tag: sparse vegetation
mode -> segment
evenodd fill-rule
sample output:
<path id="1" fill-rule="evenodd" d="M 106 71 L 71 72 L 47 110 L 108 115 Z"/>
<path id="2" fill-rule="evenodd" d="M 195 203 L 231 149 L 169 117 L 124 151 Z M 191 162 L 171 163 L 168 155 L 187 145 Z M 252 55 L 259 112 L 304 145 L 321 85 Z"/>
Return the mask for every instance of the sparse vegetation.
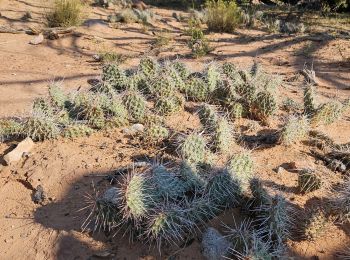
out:
<path id="1" fill-rule="evenodd" d="M 212 0 L 208 0 L 206 3 L 207 16 L 206 21 L 209 30 L 213 31 L 226 32 L 230 33 L 234 32 L 239 25 L 242 21 L 241 12 L 235 1 L 231 0 L 230 1 L 216 0 L 218 1 Z"/>
<path id="2" fill-rule="evenodd" d="M 55 0 L 52 10 L 50 10 L 46 16 L 47 23 L 49 27 L 63 27 L 76 26 L 80 24 L 82 20 L 83 16 L 82 17 L 83 11 L 83 6 L 81 0 Z"/>

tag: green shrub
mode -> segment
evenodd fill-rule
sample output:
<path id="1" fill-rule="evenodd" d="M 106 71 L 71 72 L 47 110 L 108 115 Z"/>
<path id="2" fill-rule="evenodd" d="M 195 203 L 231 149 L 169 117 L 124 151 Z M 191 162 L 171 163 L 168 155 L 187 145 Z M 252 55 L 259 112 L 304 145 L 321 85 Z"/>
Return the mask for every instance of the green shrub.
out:
<path id="1" fill-rule="evenodd" d="M 75 26 L 80 24 L 82 19 L 82 8 L 83 6 L 80 0 L 56 0 L 53 7 L 52 11 L 49 12 L 46 16 L 47 23 L 49 27 L 64 27 Z"/>
<path id="2" fill-rule="evenodd" d="M 242 20 L 241 16 L 241 12 L 235 1 L 230 1 L 216 0 L 218 1 L 213 0 L 209 0 L 206 2 L 207 14 L 207 25 L 209 30 L 212 31 L 226 32 L 230 33 L 234 31 L 241 22 Z"/>
<path id="3" fill-rule="evenodd" d="M 188 40 L 188 45 L 192 52 L 192 55 L 196 58 L 204 56 L 209 53 L 211 49 L 203 31 L 198 22 L 194 21 L 195 20 L 190 20 L 189 24 L 189 28 L 186 33 L 190 36 L 189 42 Z"/>

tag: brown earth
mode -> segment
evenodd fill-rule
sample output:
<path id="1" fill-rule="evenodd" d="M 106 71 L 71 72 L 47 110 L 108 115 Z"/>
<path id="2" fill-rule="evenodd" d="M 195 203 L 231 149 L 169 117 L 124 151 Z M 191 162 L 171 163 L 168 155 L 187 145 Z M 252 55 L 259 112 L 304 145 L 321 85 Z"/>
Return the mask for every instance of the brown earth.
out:
<path id="1" fill-rule="evenodd" d="M 350 97 L 350 65 L 343 56 L 350 57 L 350 40 L 328 37 L 323 34 L 310 37 L 309 35 L 285 36 L 270 34 L 257 30 L 240 30 L 235 34 L 210 34 L 209 38 L 215 50 L 210 55 L 197 60 L 190 58 L 186 38 L 182 33 L 185 24 L 177 22 L 172 16 L 172 10 L 152 8 L 152 12 L 164 17 L 147 28 L 139 24 L 119 25 L 115 28 L 106 22 L 107 15 L 114 11 L 95 7 L 86 7 L 86 21 L 74 33 L 66 35 L 57 40 L 45 40 L 40 46 L 27 44 L 34 36 L 23 34 L 0 34 L 0 117 L 25 116 L 29 113 L 33 98 L 47 96 L 47 84 L 53 80 L 63 80 L 66 91 L 87 87 L 87 80 L 99 77 L 101 64 L 93 61 L 92 55 L 107 50 L 111 50 L 129 57 L 122 66 L 133 67 L 143 55 L 151 55 L 164 60 L 179 58 L 196 70 L 202 69 L 205 63 L 215 60 L 219 62 L 232 61 L 243 66 L 251 65 L 254 59 L 262 63 L 267 71 L 282 75 L 286 81 L 280 94 L 281 100 L 288 96 L 300 102 L 302 95 L 302 79 L 294 76 L 306 65 L 313 66 L 320 83 L 318 90 L 321 102 L 336 98 L 343 99 Z M 146 158 L 161 154 L 155 149 L 141 147 L 118 130 L 95 134 L 91 137 L 72 140 L 62 139 L 37 143 L 29 158 L 17 164 L 9 166 L 0 166 L 0 259 L 97 259 L 105 255 L 111 259 L 163 259 L 175 254 L 178 259 L 202 259 L 199 240 L 195 238 L 193 243 L 177 252 L 174 248 L 165 248 L 160 256 L 157 249 L 138 243 L 129 243 L 128 238 L 99 233 L 81 232 L 81 226 L 88 213 L 82 209 L 86 203 L 86 194 L 93 194 L 94 190 L 103 191 L 109 184 L 102 177 L 120 167 L 128 165 L 138 158 Z M 258 147 L 252 151 L 257 167 L 257 172 L 267 186 L 279 189 L 294 206 L 297 216 L 305 209 L 320 204 L 322 198 L 327 198 L 328 194 L 324 189 L 305 195 L 299 194 L 296 189 L 297 173 L 285 171 L 278 175 L 273 169 L 288 162 L 301 162 L 330 176 L 332 185 L 338 183 L 340 176 L 331 172 L 322 164 L 316 164 L 305 143 L 291 148 L 276 146 L 267 148 Z M 325 236 L 313 242 L 302 240 L 297 235 L 288 243 L 291 254 L 298 259 L 333 259 L 335 252 L 350 244 L 350 226 L 333 225 Z M 43 16 L 48 4 L 43 1 L 2 0 L 0 4 L 0 25 L 9 25 L 14 28 L 43 27 Z M 350 142 L 350 113 L 338 121 L 320 129 L 339 143 Z M 178 131 L 193 129 L 199 123 L 195 115 L 187 114 L 168 119 L 167 125 Z M 32 200 L 33 190 L 39 183 L 43 186 L 50 200 L 44 205 L 34 204 Z M 163 28 L 172 39 L 168 46 L 155 47 L 156 36 L 152 32 L 158 33 Z M 212 224 L 220 229 L 222 221 L 231 225 L 233 212 L 229 212 L 213 220 Z M 16 141 L 0 143 L 0 155 L 12 149 Z M 283 113 L 279 113 L 270 127 L 276 130 L 281 122 Z M 33 16 L 29 21 L 20 20 L 27 11 Z M 241 120 L 242 125 L 248 124 L 250 120 Z M 296 226 L 301 228 L 302 222 L 297 221 Z M 267 130 L 265 126 L 256 131 Z"/>

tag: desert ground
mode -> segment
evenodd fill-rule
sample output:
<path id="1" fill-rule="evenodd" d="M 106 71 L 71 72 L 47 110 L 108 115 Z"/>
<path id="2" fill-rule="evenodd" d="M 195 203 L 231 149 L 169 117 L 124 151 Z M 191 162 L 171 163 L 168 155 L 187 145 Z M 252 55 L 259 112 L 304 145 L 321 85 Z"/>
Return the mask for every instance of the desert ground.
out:
<path id="1" fill-rule="evenodd" d="M 190 12 L 150 6 L 150 10 L 162 18 L 147 27 L 137 23 L 109 23 L 107 18 L 115 9 L 88 5 L 84 12 L 84 22 L 72 32 L 65 34 L 54 40 L 44 39 L 40 45 L 28 44 L 36 36 L 23 33 L 0 33 L 0 118 L 21 118 L 29 115 L 33 101 L 39 97 L 47 97 L 50 81 L 61 81 L 65 92 L 90 88 L 89 81 L 100 78 L 102 64 L 94 59 L 94 55 L 109 50 L 126 57 L 121 68 L 136 68 L 142 57 L 150 56 L 160 60 L 179 60 L 195 71 L 201 71 L 208 63 L 215 61 L 219 63 L 232 62 L 241 67 L 251 66 L 255 60 L 268 72 L 283 77 L 283 86 L 279 90 L 280 101 L 287 97 L 302 103 L 303 97 L 304 78 L 300 73 L 305 66 L 314 68 L 318 82 L 317 89 L 319 101 L 325 102 L 337 99 L 343 101 L 350 97 L 350 32 L 349 25 L 334 23 L 316 26 L 313 32 L 293 35 L 266 32 L 262 30 L 239 28 L 234 34 L 209 32 L 207 36 L 213 49 L 209 54 L 197 59 L 192 58 L 186 41 L 188 36 L 183 33 L 186 23 L 178 21 L 173 17 L 174 11 L 188 17 Z M 88 137 L 71 139 L 61 138 L 37 142 L 28 156 L 17 163 L 7 165 L 1 157 L 12 150 L 20 140 L 11 140 L 0 143 L 0 259 L 200 259 L 204 259 L 201 253 L 201 234 L 194 236 L 190 243 L 176 248 L 164 246 L 159 254 L 158 248 L 138 241 L 132 241 L 121 233 L 94 232 L 90 229 L 82 230 L 82 225 L 89 212 L 85 208 L 87 195 L 105 191 L 110 185 L 106 177 L 121 167 L 125 167 L 138 160 L 154 158 L 167 152 L 157 147 L 144 146 L 126 135 L 122 127 L 111 130 L 97 132 Z M 344 174 L 330 170 L 327 165 L 310 153 L 310 145 L 305 141 L 290 147 L 279 145 L 260 145 L 249 147 L 256 166 L 255 171 L 268 189 L 277 189 L 293 206 L 295 217 L 294 225 L 301 227 L 303 222 L 299 218 L 306 209 L 319 206 L 329 197 L 329 190 L 321 189 L 305 194 L 300 194 L 297 189 L 298 173 L 282 165 L 294 162 L 301 167 L 312 167 L 328 176 L 332 185 L 343 182 Z M 289 259 L 334 259 L 336 253 L 350 245 L 350 225 L 333 222 L 322 236 L 311 242 L 295 234 L 287 242 Z M 0 5 L 0 25 L 17 29 L 40 28 L 44 26 L 44 15 L 48 8 L 48 2 L 37 0 L 1 0 Z M 330 137 L 338 144 L 348 143 L 350 139 L 350 110 L 335 122 L 317 129 Z M 179 132 L 187 132 L 200 126 L 197 114 L 186 108 L 182 113 L 167 117 L 166 125 Z M 222 223 L 233 225 L 233 216 L 238 216 L 238 209 L 230 209 L 209 221 L 208 225 L 223 231 Z M 270 126 L 260 125 L 248 133 L 252 136 L 275 131 L 280 127 L 285 112 L 279 110 Z M 39 184 L 44 188 L 47 197 L 44 203 L 33 203 L 33 194 Z M 170 42 L 163 46 L 157 45 L 157 37 L 165 32 Z M 252 120 L 243 118 L 239 122 L 239 127 L 249 126 Z M 32 17 L 26 20 L 22 18 L 28 11 Z M 197 109 L 197 104 L 189 103 L 188 108 Z"/>

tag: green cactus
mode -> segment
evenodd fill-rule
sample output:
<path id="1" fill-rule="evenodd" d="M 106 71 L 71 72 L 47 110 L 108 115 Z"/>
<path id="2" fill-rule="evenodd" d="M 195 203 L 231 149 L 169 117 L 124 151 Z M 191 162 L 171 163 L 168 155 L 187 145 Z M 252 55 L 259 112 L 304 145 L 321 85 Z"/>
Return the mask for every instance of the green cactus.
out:
<path id="1" fill-rule="evenodd" d="M 198 114 L 200 121 L 204 127 L 210 130 L 212 130 L 216 128 L 217 122 L 219 118 L 218 114 L 215 107 L 207 104 L 204 104 L 200 109 L 198 113 Z"/>
<path id="2" fill-rule="evenodd" d="M 275 113 L 277 109 L 277 105 L 276 98 L 270 93 L 266 91 L 261 91 L 263 92 L 259 92 L 254 100 L 252 108 L 252 111 L 251 111 L 256 118 L 264 122 L 267 122 L 268 118 L 274 114 Z"/>
<path id="3" fill-rule="evenodd" d="M 252 204 L 251 208 L 253 208 L 253 212 L 256 208 L 260 208 L 263 205 L 268 205 L 272 203 L 271 197 L 269 195 L 265 188 L 264 188 L 262 183 L 260 179 L 256 178 L 252 178 L 254 179 L 251 179 L 249 187 L 250 187 L 250 190 L 253 197 Z"/>
<path id="4" fill-rule="evenodd" d="M 33 113 L 36 113 L 45 115 L 50 116 L 50 117 L 54 115 L 54 109 L 49 102 L 48 102 L 43 98 L 36 98 L 33 103 Z"/>
<path id="5" fill-rule="evenodd" d="M 145 115 L 147 111 L 147 106 L 146 99 L 139 93 L 135 91 L 130 91 L 124 96 L 123 100 L 124 104 L 132 118 L 137 121 L 142 121 L 145 117 Z"/>
<path id="6" fill-rule="evenodd" d="M 188 233 L 193 231 L 195 227 L 195 223 L 186 217 L 185 210 L 175 204 L 171 204 L 163 206 L 159 206 L 149 218 L 147 222 L 146 229 L 145 233 L 143 235 L 151 242 L 155 241 L 159 249 L 165 244 L 170 244 L 182 242 L 185 238 Z"/>
<path id="7" fill-rule="evenodd" d="M 311 116 L 313 115 L 316 109 L 315 98 L 316 93 L 315 88 L 313 85 L 309 84 L 305 86 L 304 91 L 304 114 L 305 114 L 310 117 Z"/>
<path id="8" fill-rule="evenodd" d="M 292 218 L 291 209 L 286 200 L 282 195 L 276 195 L 271 198 L 271 203 L 263 204 L 259 207 L 254 210 L 257 215 L 256 225 L 257 233 L 272 245 L 272 249 L 280 252 L 285 250 L 285 244 L 286 240 L 290 237 L 290 231 L 292 224 Z"/>
<path id="9" fill-rule="evenodd" d="M 60 130 L 58 126 L 54 121 L 52 117 L 49 117 L 45 114 L 41 114 L 37 113 L 30 117 L 24 122 L 23 129 L 23 133 L 24 135 L 29 137 L 35 141 L 41 141 L 49 139 L 53 139 L 58 137 L 60 133 Z"/>
<path id="10" fill-rule="evenodd" d="M 128 124 L 128 111 L 123 104 L 121 99 L 117 98 L 111 98 L 107 96 L 102 96 L 101 94 L 100 99 L 101 106 L 104 111 L 104 112 L 107 117 L 106 123 L 106 127 L 120 127 L 124 126 Z"/>
<path id="11" fill-rule="evenodd" d="M 191 100 L 198 101 L 207 101 L 209 98 L 210 92 L 208 86 L 205 82 L 205 81 L 200 78 L 192 77 L 186 83 L 186 88 L 185 93 L 187 98 Z"/>
<path id="12" fill-rule="evenodd" d="M 230 174 L 226 171 L 221 171 L 216 174 L 210 179 L 206 188 L 206 192 L 209 196 L 210 200 L 216 207 L 221 208 L 231 207 L 237 204 L 240 198 L 241 191 L 239 185 L 231 178 Z"/>
<path id="13" fill-rule="evenodd" d="M 184 106 L 185 101 L 182 95 L 178 94 L 174 94 L 174 95 L 166 97 L 160 97 L 160 98 L 156 100 L 154 107 L 157 113 L 161 115 L 169 115 L 182 110 Z"/>
<path id="14" fill-rule="evenodd" d="M 234 139 L 233 130 L 232 132 L 233 126 L 224 118 L 220 118 L 217 122 L 214 129 L 213 143 L 213 147 L 215 151 L 228 154 L 232 150 L 232 146 L 234 143 Z"/>
<path id="15" fill-rule="evenodd" d="M 226 168 L 231 177 L 232 178 L 239 184 L 242 190 L 246 192 L 248 189 L 251 181 L 254 175 L 254 163 L 249 152 L 242 152 L 232 156 L 232 157 L 227 164 Z"/>
<path id="16" fill-rule="evenodd" d="M 150 79 L 154 78 L 157 74 L 159 69 L 159 64 L 153 59 L 149 57 L 146 57 L 141 59 L 139 65 L 139 69 L 146 77 L 146 78 Z"/>
<path id="17" fill-rule="evenodd" d="M 127 78 L 124 71 L 116 64 L 105 64 L 102 69 L 102 81 L 109 83 L 114 89 L 118 91 L 122 91 L 126 89 L 127 85 Z"/>
<path id="18" fill-rule="evenodd" d="M 306 193 L 314 191 L 320 189 L 322 185 L 322 181 L 320 177 L 313 170 L 309 169 L 304 169 L 299 173 L 298 180 L 298 188 L 301 193 Z"/>
<path id="19" fill-rule="evenodd" d="M 340 221 L 347 223 L 350 223 L 350 179 L 347 179 L 342 185 L 335 193 L 331 199 L 331 205 L 333 210 L 336 214 Z"/>
<path id="20" fill-rule="evenodd" d="M 233 245 L 231 249 L 233 256 L 244 259 L 259 260 L 271 260 L 277 256 L 269 251 L 271 251 L 270 244 L 264 241 L 251 226 L 251 222 L 244 220 L 238 227 L 237 225 L 233 228 L 225 225 L 226 229 L 227 238 L 231 241 Z"/>
<path id="21" fill-rule="evenodd" d="M 285 125 L 284 125 L 280 135 L 280 140 L 282 144 L 287 145 L 291 145 L 296 143 L 302 140 L 308 136 L 310 125 L 308 118 L 306 116 L 302 116 L 298 117 L 291 115 L 288 119 Z"/>
<path id="22" fill-rule="evenodd" d="M 181 145 L 181 155 L 183 159 L 188 161 L 190 163 L 196 163 L 203 162 L 205 161 L 206 153 L 206 142 L 203 136 L 196 134 L 189 134 L 191 135 L 187 136 L 183 143 Z"/>
<path id="23" fill-rule="evenodd" d="M 123 210 L 124 216 L 129 219 L 133 219 L 137 223 L 141 220 L 149 216 L 150 212 L 159 200 L 159 195 L 158 195 L 151 178 L 147 173 L 138 173 L 140 174 L 134 172 L 129 176 L 123 184 L 122 190 L 123 196 L 122 200 Z"/>
<path id="24" fill-rule="evenodd" d="M 166 97 L 172 96 L 175 92 L 176 88 L 175 84 L 172 78 L 165 73 L 167 72 L 162 72 L 160 76 L 154 79 L 151 84 L 151 94 L 155 96 Z"/>
<path id="25" fill-rule="evenodd" d="M 105 120 L 105 116 L 104 111 L 101 105 L 101 100 L 99 96 L 91 94 L 92 93 L 80 93 L 75 97 L 74 102 L 74 113 L 76 114 L 77 118 L 82 120 L 86 120 L 88 124 L 89 125 L 94 128 L 101 129 L 106 126 L 105 125 L 106 121 Z"/>
<path id="26" fill-rule="evenodd" d="M 179 172 L 180 177 L 183 179 L 186 191 L 191 191 L 193 190 L 198 191 L 203 190 L 207 183 L 208 182 L 207 177 L 200 169 L 197 164 L 193 163 L 190 163 L 186 161 L 182 161 Z"/>
<path id="27" fill-rule="evenodd" d="M 342 115 L 343 109 L 343 105 L 338 101 L 332 101 L 322 105 L 314 111 L 314 112 L 311 118 L 311 125 L 316 126 L 324 124 L 324 125 L 328 125 L 334 122 L 339 119 Z"/>
<path id="28" fill-rule="evenodd" d="M 246 109 L 242 104 L 238 102 L 234 102 L 233 104 L 228 107 L 229 117 L 235 120 L 239 119 L 246 115 L 247 113 Z"/>
<path id="29" fill-rule="evenodd" d="M 175 200 L 183 196 L 186 190 L 185 189 L 185 184 L 177 175 L 173 173 L 168 171 L 163 165 L 158 165 L 152 168 L 152 175 L 153 181 L 160 196 L 164 198 L 166 200 Z"/>
<path id="30" fill-rule="evenodd" d="M 208 66 L 208 67 L 205 74 L 206 82 L 208 86 L 209 92 L 212 93 L 216 90 L 221 79 L 221 74 L 218 67 L 215 63 L 213 63 Z"/>
<path id="31" fill-rule="evenodd" d="M 235 74 L 238 73 L 237 67 L 232 63 L 228 62 L 225 62 L 222 67 L 223 72 L 226 76 L 231 77 Z"/>
<path id="32" fill-rule="evenodd" d="M 72 139 L 75 138 L 86 136 L 90 136 L 94 131 L 94 130 L 87 126 L 82 124 L 72 124 L 74 125 L 70 125 L 65 128 L 62 133 L 63 137 L 70 138 Z"/>
<path id="33" fill-rule="evenodd" d="M 185 80 L 186 81 L 188 77 L 188 76 L 181 75 L 181 71 L 180 73 L 172 64 L 166 67 L 165 70 L 168 76 L 169 77 L 170 77 L 175 87 L 175 89 L 181 92 L 185 92 L 186 88 Z M 186 78 L 183 78 L 184 77 Z"/>
<path id="34" fill-rule="evenodd" d="M 157 144 L 163 141 L 169 137 L 169 130 L 165 127 L 159 124 L 157 124 L 151 123 L 145 130 L 143 135 L 145 143 L 156 144 Z"/>
<path id="35" fill-rule="evenodd" d="M 24 129 L 23 130 L 23 125 L 15 120 L 11 119 L 0 119 L 0 142 L 9 138 L 21 136 Z"/>
<path id="36" fill-rule="evenodd" d="M 60 86 L 56 83 L 54 83 L 49 86 L 49 95 L 53 104 L 61 109 L 67 107 L 69 100 L 68 96 L 64 93 Z"/>
<path id="37" fill-rule="evenodd" d="M 190 72 L 188 68 L 187 68 L 185 64 L 178 61 L 171 63 L 171 67 L 176 71 L 183 81 L 186 81 L 190 74 Z"/>

